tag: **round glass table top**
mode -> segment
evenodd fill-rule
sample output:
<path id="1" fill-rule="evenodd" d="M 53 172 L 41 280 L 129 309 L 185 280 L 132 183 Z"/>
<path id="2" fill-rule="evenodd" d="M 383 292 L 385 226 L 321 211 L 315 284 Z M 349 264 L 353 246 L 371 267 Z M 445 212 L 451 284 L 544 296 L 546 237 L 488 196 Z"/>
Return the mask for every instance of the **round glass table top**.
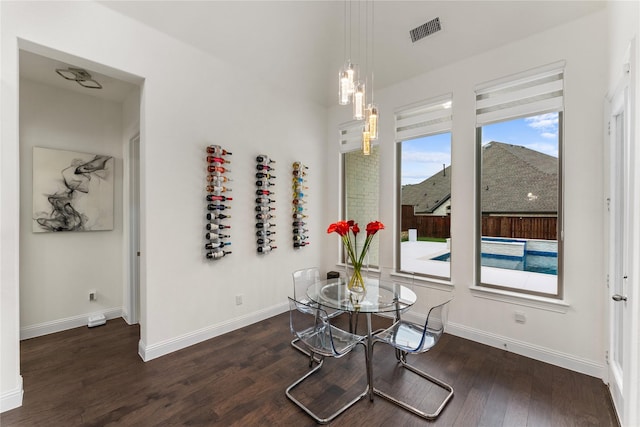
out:
<path id="1" fill-rule="evenodd" d="M 323 306 L 334 309 L 353 312 L 372 313 L 389 312 L 407 309 L 416 302 L 417 298 L 415 293 L 404 284 L 390 280 L 381 280 L 369 278 L 365 278 L 365 292 L 353 292 L 348 290 L 344 277 L 315 282 L 307 288 L 307 296 L 313 301 Z"/>

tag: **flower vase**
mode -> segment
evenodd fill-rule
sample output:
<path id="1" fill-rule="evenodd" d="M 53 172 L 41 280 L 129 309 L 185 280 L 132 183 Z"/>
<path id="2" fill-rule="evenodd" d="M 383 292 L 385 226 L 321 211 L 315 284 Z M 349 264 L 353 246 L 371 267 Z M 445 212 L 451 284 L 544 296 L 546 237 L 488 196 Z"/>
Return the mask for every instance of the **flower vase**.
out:
<path id="1" fill-rule="evenodd" d="M 347 274 L 347 287 L 349 291 L 354 293 L 361 294 L 365 292 L 365 286 L 364 279 L 362 275 L 362 265 L 348 265 L 346 270 Z"/>

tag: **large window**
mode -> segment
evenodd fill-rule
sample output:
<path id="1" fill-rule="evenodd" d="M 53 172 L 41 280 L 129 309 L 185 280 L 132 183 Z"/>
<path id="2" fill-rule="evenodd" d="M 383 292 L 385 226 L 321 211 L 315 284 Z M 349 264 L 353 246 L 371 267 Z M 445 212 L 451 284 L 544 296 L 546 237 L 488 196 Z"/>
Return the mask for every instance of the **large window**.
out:
<path id="1" fill-rule="evenodd" d="M 556 297 L 562 296 L 559 278 L 561 270 L 561 207 L 562 193 L 561 189 L 563 77 L 562 67 L 554 67 L 514 78 L 509 81 L 491 85 L 477 91 L 477 140 L 479 173 L 477 189 L 478 213 L 476 250 L 479 285 L 532 294 Z"/>
<path id="2" fill-rule="evenodd" d="M 451 145 L 452 99 L 451 95 L 447 95 L 405 108 L 396 113 L 396 138 L 397 144 L 399 196 L 398 201 L 398 225 L 397 264 L 396 269 L 420 275 L 446 279 L 450 278 L 451 252 L 452 246 L 450 230 L 451 219 Z"/>
<path id="3" fill-rule="evenodd" d="M 343 137 L 341 142 L 342 152 L 342 169 L 343 197 L 342 208 L 343 212 L 342 219 L 355 221 L 363 231 L 369 222 L 379 220 L 379 149 L 378 145 L 372 145 L 370 155 L 364 155 L 360 148 L 361 128 L 361 123 L 350 128 L 345 128 L 342 132 Z M 379 266 L 379 237 L 377 234 L 371 242 L 368 253 L 368 265 L 374 268 Z M 361 251 L 361 246 L 364 242 L 364 232 L 357 242 L 357 252 Z M 348 141 L 351 133 L 353 141 Z M 344 253 L 341 258 L 344 260 Z"/>
<path id="4" fill-rule="evenodd" d="M 451 209 L 451 132 L 399 142 L 398 147 L 401 161 L 399 174 L 401 183 L 400 200 L 401 207 L 400 242 L 400 271 L 410 272 L 437 277 L 450 278 L 451 235 L 450 231 Z"/>

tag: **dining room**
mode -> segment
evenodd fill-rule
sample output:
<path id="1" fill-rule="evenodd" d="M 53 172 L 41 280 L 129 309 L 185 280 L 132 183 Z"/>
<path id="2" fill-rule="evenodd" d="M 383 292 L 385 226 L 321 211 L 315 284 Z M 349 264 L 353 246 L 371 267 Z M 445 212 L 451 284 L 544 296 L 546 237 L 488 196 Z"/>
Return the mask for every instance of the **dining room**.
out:
<path id="1" fill-rule="evenodd" d="M 292 314 L 309 312 L 356 340 L 345 355 L 338 351 L 289 393 L 314 413 L 359 399 L 330 423 L 420 425 L 425 419 L 381 395 L 409 391 L 399 401 L 419 396 L 433 425 L 636 425 L 640 420 L 638 310 L 638 182 L 637 113 L 638 1 L 476 2 L 357 1 L 213 2 L 1 2 L 2 64 L 1 253 L 2 281 L 1 418 L 10 425 L 30 425 L 58 419 L 65 425 L 146 424 L 191 424 L 207 425 L 314 424 L 317 420 L 291 399 L 286 390 L 320 363 L 290 344 L 296 331 L 290 324 Z M 37 230 L 36 200 L 49 200 L 34 183 L 38 149 L 113 155 L 116 190 L 112 230 Z M 31 74 L 29 56 L 140 87 L 134 98 L 105 100 L 110 87 L 87 87 L 86 73 L 61 76 L 56 67 Z M 434 347 L 401 348 L 393 329 L 411 323 L 427 337 L 429 314 L 446 302 Z M 317 266 L 320 289 L 294 294 L 293 272 Z M 139 181 L 136 185 L 129 142 L 139 133 Z M 75 174 L 97 186 L 108 180 L 74 163 Z M 444 382 L 452 391 L 404 368 L 405 362 Z M 48 219 L 80 218 L 65 204 Z M 96 122 L 108 114 L 117 121 L 88 127 L 90 110 Z M 362 92 L 346 78 L 358 70 Z M 302 395 L 320 391 L 317 402 L 300 401 Z M 87 328 L 96 317 L 107 325 Z"/>

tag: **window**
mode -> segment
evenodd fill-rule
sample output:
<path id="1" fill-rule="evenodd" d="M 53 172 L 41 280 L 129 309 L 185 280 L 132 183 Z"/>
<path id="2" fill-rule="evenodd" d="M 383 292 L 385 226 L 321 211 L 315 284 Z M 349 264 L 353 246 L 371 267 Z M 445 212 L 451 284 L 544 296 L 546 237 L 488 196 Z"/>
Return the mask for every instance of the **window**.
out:
<path id="1" fill-rule="evenodd" d="M 398 163 L 399 213 L 397 255 L 398 264 L 395 269 L 425 276 L 446 279 L 450 278 L 451 238 L 450 230 L 451 212 L 451 94 L 418 105 L 406 108 L 396 113 L 396 134 Z"/>
<path id="2" fill-rule="evenodd" d="M 561 218 L 562 194 L 561 188 L 563 93 L 563 66 L 556 65 L 505 81 L 476 90 L 478 168 L 479 172 L 477 191 L 478 208 L 476 250 L 476 263 L 480 285 L 542 296 L 561 297 L 560 277 L 561 265 Z"/>
<path id="3" fill-rule="evenodd" d="M 342 127 L 341 132 L 343 200 L 342 207 L 343 219 L 352 220 L 359 224 L 361 230 L 365 230 L 366 224 L 379 218 L 379 148 L 376 144 L 372 146 L 370 155 L 363 155 L 361 148 L 361 142 L 362 122 L 357 123 Z M 368 253 L 368 264 L 372 267 L 379 267 L 379 236 L 376 235 L 371 242 Z M 362 249 L 360 245 L 364 243 L 364 233 L 362 238 L 357 240 L 358 252 Z M 344 253 L 341 258 L 344 260 Z"/>

